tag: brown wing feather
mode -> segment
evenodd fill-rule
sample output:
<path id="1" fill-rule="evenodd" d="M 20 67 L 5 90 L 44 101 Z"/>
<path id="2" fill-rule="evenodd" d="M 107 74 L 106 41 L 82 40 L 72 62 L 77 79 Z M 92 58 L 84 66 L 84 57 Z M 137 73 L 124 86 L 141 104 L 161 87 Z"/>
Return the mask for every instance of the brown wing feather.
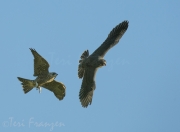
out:
<path id="1" fill-rule="evenodd" d="M 55 81 L 53 81 L 49 83 L 47 83 L 41 86 L 53 92 L 56 97 L 60 100 L 62 100 L 65 96 L 65 94 L 66 88 L 64 84 L 60 82 L 58 82 L 54 80 Z"/>
<path id="2" fill-rule="evenodd" d="M 86 68 L 85 71 L 81 87 L 79 94 L 79 98 L 82 106 L 85 107 L 86 107 L 92 103 L 93 93 L 96 87 L 95 80 L 95 76 L 97 69 L 98 68 L 94 69 L 96 68 Z"/>
<path id="3" fill-rule="evenodd" d="M 104 56 L 108 50 L 117 44 L 123 35 L 126 31 L 128 27 L 128 21 L 123 21 L 123 22 L 119 24 L 114 28 L 113 29 L 110 33 L 107 38 L 103 43 L 104 44 L 100 44 L 102 45 L 98 47 L 93 53 L 94 54 L 98 55 L 102 57 L 104 57 Z"/>
<path id="4" fill-rule="evenodd" d="M 45 74 L 49 72 L 48 70 L 49 66 L 49 63 L 40 55 L 39 55 L 35 49 L 30 48 L 31 51 L 34 57 L 34 76 L 39 76 L 40 74 L 45 73 Z"/>

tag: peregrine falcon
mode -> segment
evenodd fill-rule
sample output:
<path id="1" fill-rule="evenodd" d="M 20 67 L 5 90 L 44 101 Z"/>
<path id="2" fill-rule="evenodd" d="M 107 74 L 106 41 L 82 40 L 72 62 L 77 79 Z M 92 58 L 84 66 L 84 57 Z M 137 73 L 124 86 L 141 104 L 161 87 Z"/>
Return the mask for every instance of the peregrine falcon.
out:
<path id="1" fill-rule="evenodd" d="M 31 51 L 34 57 L 34 75 L 32 76 L 36 76 L 36 79 L 34 80 L 25 79 L 20 77 L 17 77 L 22 83 L 23 90 L 25 94 L 27 93 L 35 87 L 38 89 L 39 89 L 39 94 L 41 91 L 41 87 L 43 87 L 53 92 L 56 97 L 60 100 L 62 100 L 64 98 L 66 89 L 65 85 L 62 83 L 54 80 L 58 74 L 54 72 L 49 72 L 48 68 L 49 68 L 50 65 L 48 63 L 41 55 L 39 55 L 35 49 L 30 48 Z"/>
<path id="2" fill-rule="evenodd" d="M 103 58 L 109 49 L 116 45 L 119 41 L 128 28 L 128 21 L 123 21 L 123 22 L 119 24 L 114 28 L 112 30 L 109 34 L 105 41 L 90 55 L 88 50 L 84 51 L 80 58 L 81 58 L 79 61 L 78 72 L 78 76 L 79 78 L 83 78 L 81 88 L 79 93 L 79 97 L 82 107 L 87 107 L 92 103 L 93 93 L 96 87 L 95 80 L 95 76 L 97 69 L 103 66 L 106 66 L 106 62 Z"/>

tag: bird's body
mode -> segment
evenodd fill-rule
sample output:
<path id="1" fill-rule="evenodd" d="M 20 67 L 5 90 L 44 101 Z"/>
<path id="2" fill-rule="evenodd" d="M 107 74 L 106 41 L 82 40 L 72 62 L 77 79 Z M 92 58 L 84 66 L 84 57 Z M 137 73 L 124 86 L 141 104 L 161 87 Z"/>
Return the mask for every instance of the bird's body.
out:
<path id="1" fill-rule="evenodd" d="M 21 82 L 23 89 L 24 93 L 27 93 L 34 88 L 40 89 L 39 90 L 40 93 L 41 91 L 41 87 L 43 87 L 53 92 L 54 92 L 55 96 L 60 100 L 62 100 L 64 98 L 65 94 L 65 89 L 66 89 L 65 85 L 60 82 L 58 82 L 54 80 L 58 74 L 54 72 L 49 72 L 48 67 L 49 69 L 49 65 L 47 61 L 42 57 L 33 49 L 30 48 L 31 51 L 34 57 L 34 76 L 36 76 L 36 78 L 35 80 L 23 79 L 25 78 L 18 77 L 18 78 L 22 83 Z"/>
<path id="2" fill-rule="evenodd" d="M 92 101 L 93 93 L 96 87 L 95 80 L 95 75 L 97 71 L 97 69 L 101 67 L 106 65 L 106 61 L 103 59 L 108 50 L 117 44 L 127 29 L 128 27 L 128 21 L 125 21 L 121 23 L 114 28 L 113 29 L 110 33 L 107 38 L 103 43 L 104 44 L 100 45 L 90 56 L 88 50 L 84 51 L 82 55 L 81 56 L 81 60 L 79 61 L 78 72 L 78 76 L 79 78 L 83 78 L 81 88 L 79 94 L 79 98 L 82 106 L 85 107 L 86 107 L 92 103 Z"/>
<path id="3" fill-rule="evenodd" d="M 36 86 L 34 87 L 38 88 L 36 89 L 40 91 L 38 92 L 41 93 L 41 88 L 44 84 L 52 82 L 56 77 L 57 75 L 59 75 L 54 72 L 51 73 L 41 74 L 34 80 L 36 82 Z"/>
<path id="4" fill-rule="evenodd" d="M 37 87 L 43 86 L 42 85 L 53 81 L 56 77 L 57 76 L 55 72 L 52 73 L 42 74 L 38 76 L 35 80 L 37 82 L 38 86 Z"/>

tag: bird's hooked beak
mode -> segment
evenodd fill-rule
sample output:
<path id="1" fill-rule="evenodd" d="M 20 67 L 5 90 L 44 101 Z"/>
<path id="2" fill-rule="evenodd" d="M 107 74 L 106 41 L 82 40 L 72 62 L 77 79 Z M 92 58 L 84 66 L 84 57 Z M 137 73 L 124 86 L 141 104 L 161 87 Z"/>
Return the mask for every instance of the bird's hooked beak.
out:
<path id="1" fill-rule="evenodd" d="M 57 72 L 55 78 L 58 76 Z"/>

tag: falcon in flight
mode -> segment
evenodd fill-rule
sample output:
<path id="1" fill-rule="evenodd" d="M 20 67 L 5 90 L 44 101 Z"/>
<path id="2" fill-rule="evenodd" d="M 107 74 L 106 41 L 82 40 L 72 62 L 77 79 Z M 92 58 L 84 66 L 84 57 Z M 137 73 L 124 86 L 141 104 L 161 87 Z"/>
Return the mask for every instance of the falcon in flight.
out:
<path id="1" fill-rule="evenodd" d="M 88 50 L 84 51 L 80 58 L 81 58 L 79 61 L 78 72 L 78 76 L 79 78 L 83 78 L 81 88 L 79 93 L 79 97 L 82 107 L 87 107 L 92 103 L 93 93 L 96 87 L 95 81 L 95 77 L 97 69 L 103 66 L 106 66 L 106 62 L 103 58 L 109 49 L 116 45 L 119 41 L 123 35 L 126 31 L 128 27 L 128 21 L 123 21 L 123 22 L 119 24 L 114 28 L 112 30 L 109 34 L 105 41 L 90 55 Z"/>
<path id="2" fill-rule="evenodd" d="M 49 68 L 50 65 L 48 63 L 41 55 L 39 55 L 35 49 L 30 48 L 31 51 L 34 57 L 34 75 L 32 76 L 36 76 L 36 79 L 34 80 L 25 79 L 20 77 L 17 77 L 22 83 L 23 90 L 25 94 L 27 93 L 35 87 L 38 89 L 39 89 L 39 94 L 41 91 L 41 87 L 43 87 L 53 92 L 56 97 L 60 100 L 62 100 L 63 99 L 65 95 L 65 91 L 66 89 L 65 85 L 60 82 L 54 80 L 58 74 L 54 72 L 49 72 L 48 68 Z"/>

